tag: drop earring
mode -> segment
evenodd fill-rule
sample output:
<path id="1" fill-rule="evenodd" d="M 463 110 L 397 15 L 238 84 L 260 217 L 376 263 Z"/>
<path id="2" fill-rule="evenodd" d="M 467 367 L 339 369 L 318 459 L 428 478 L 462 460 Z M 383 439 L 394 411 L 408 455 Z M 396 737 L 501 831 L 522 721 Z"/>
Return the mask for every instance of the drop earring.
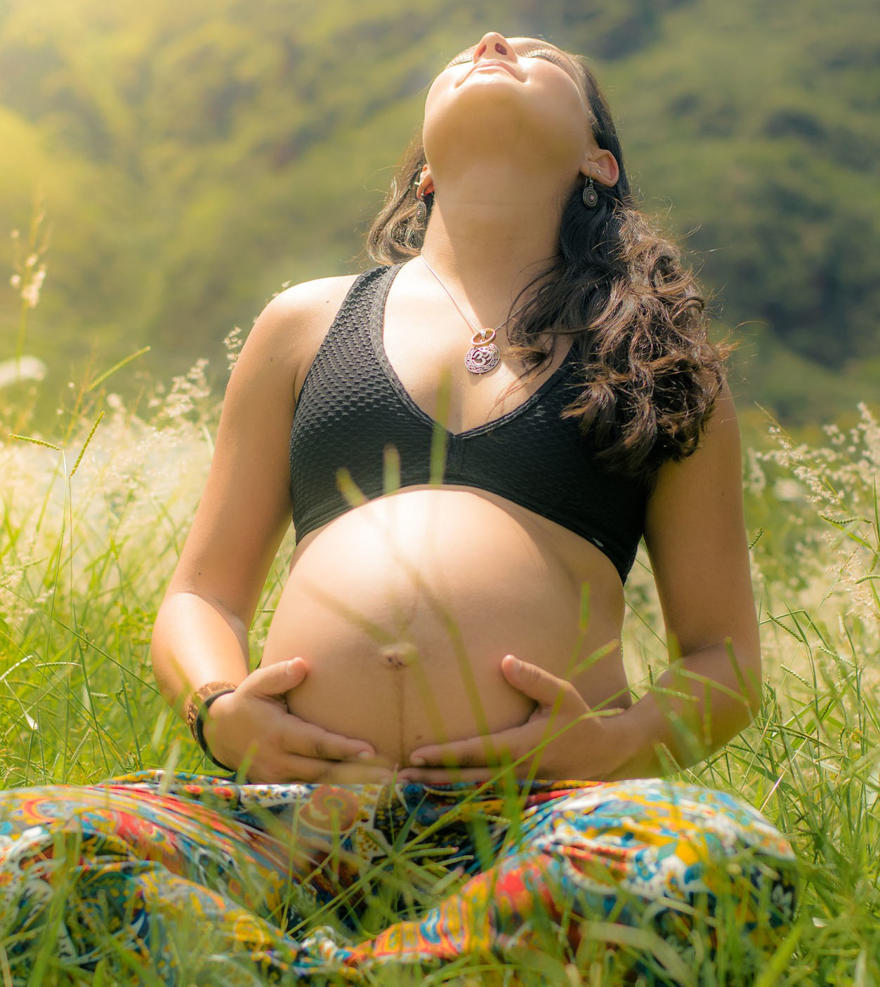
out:
<path id="1" fill-rule="evenodd" d="M 421 184 L 424 176 L 419 174 L 413 182 L 413 186 L 415 190 L 415 196 L 418 201 L 416 206 L 415 217 L 416 224 L 420 227 L 426 226 L 428 217 L 428 206 L 426 200 L 428 195 L 434 195 L 433 185 L 429 184 L 427 191 L 422 191 Z"/>
<path id="2" fill-rule="evenodd" d="M 582 200 L 585 207 L 591 209 L 595 208 L 598 205 L 599 197 L 594 185 L 593 177 L 589 175 L 586 180 L 582 194 Z"/>
<path id="3" fill-rule="evenodd" d="M 421 227 L 426 225 L 427 219 L 427 205 L 425 201 L 425 194 L 419 189 L 417 189 L 416 194 L 418 201 L 416 208 L 415 217 L 417 224 Z"/>

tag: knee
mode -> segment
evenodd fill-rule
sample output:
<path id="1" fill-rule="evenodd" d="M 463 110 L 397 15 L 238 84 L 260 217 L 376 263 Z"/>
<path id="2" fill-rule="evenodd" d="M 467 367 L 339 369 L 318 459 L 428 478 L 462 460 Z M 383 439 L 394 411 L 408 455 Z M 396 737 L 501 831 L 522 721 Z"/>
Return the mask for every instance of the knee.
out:
<path id="1" fill-rule="evenodd" d="M 740 922 L 770 921 L 773 926 L 787 924 L 793 914 L 798 884 L 796 860 L 790 844 L 774 826 L 754 808 L 727 793 L 661 779 L 644 779 L 591 787 L 560 800 L 525 832 L 519 849 L 537 849 L 558 858 L 570 875 L 644 896 L 735 903 L 740 910 Z"/>

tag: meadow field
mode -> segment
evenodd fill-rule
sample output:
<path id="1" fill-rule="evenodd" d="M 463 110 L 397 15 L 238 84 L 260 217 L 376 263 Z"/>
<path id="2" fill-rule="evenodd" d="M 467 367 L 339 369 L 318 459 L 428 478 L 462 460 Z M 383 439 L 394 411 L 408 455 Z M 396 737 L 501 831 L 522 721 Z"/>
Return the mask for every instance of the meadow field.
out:
<path id="1" fill-rule="evenodd" d="M 362 237 L 389 184 L 393 161 L 415 131 L 433 73 L 489 27 L 550 40 L 588 56 L 612 102 L 633 184 L 648 215 L 677 238 L 705 287 L 714 328 L 737 344 L 730 375 L 740 414 L 747 524 L 764 655 L 763 706 L 753 723 L 715 756 L 687 770 L 670 763 L 670 776 L 734 793 L 758 808 L 793 842 L 803 875 L 796 922 L 755 976 L 742 971 L 741 917 L 733 900 L 713 918 L 719 951 L 714 963 L 683 965 L 640 929 L 607 956 L 597 935 L 574 958 L 551 936 L 543 959 L 492 965 L 474 959 L 439 970 L 366 978 L 373 984 L 560 984 L 616 987 L 629 949 L 655 950 L 658 984 L 880 987 L 880 349 L 875 324 L 880 288 L 874 267 L 880 233 L 877 4 L 863 0 L 834 5 L 818 0 L 687 0 L 595 2 L 512 0 L 332 0 L 202 0 L 109 4 L 102 0 L 0 0 L 0 231 L 0 334 L 0 791 L 26 786 L 87 783 L 146 769 L 212 771 L 154 684 L 148 647 L 155 614 L 193 516 L 212 455 L 223 382 L 242 342 L 239 329 L 220 342 L 230 325 L 245 325 L 280 285 L 363 268 Z M 64 962 L 57 933 L 68 887 L 62 879 L 33 928 L 12 929 L 0 872 L 0 987 L 164 982 L 158 974 L 111 944 L 88 976 Z M 624 653 L 633 693 L 643 696 L 669 658 L 648 558 L 641 550 L 627 584 Z M 260 983 L 234 960 L 218 972 L 210 931 L 196 917 L 176 930 L 182 983 Z M 391 897 L 436 885 L 437 875 L 416 865 L 404 846 L 395 870 L 377 883 L 359 932 L 391 921 Z M 259 657 L 295 542 L 290 531 L 270 573 L 251 634 L 251 655 Z M 331 918 L 321 909 L 291 933 L 302 936 Z M 50 244 L 52 277 L 42 295 Z"/>
<path id="2" fill-rule="evenodd" d="M 0 393 L 0 787 L 89 782 L 145 768 L 209 771 L 180 721 L 166 708 L 152 680 L 148 650 L 152 620 L 191 519 L 212 452 L 219 400 L 207 384 L 204 362 L 166 386 L 144 384 L 138 397 L 125 402 L 111 390 L 116 375 L 132 374 L 135 363 L 67 386 L 54 425 L 37 430 L 29 415 L 42 384 L 17 382 Z M 803 984 L 880 985 L 880 804 L 878 800 L 880 561 L 877 478 L 880 461 L 880 420 L 862 403 L 845 426 L 830 425 L 803 440 L 790 435 L 759 409 L 742 408 L 745 495 L 766 672 L 762 714 L 714 758 L 678 776 L 735 793 L 757 806 L 792 840 L 800 859 L 804 881 L 797 923 L 755 981 L 759 986 Z M 650 675 L 668 660 L 647 560 L 641 553 L 627 587 L 625 653 L 635 694 L 650 687 Z M 48 931 L 30 937 L 27 983 L 83 983 L 82 976 L 64 969 Z M 275 563 L 252 634 L 252 654 L 258 655 L 293 542 L 286 542 Z M 598 958 L 579 975 L 560 952 L 556 968 L 541 972 L 545 982 L 603 984 L 616 982 Z M 479 968 L 456 967 L 412 982 L 491 982 Z M 714 974 L 686 972 L 692 984 L 739 983 L 733 961 L 726 971 L 723 948 Z M 16 982 L 8 960 L 9 930 L 0 929 L 0 985 Z M 100 967 L 93 982 L 112 983 L 111 966 Z M 494 971 L 499 982 L 516 982 L 512 970 Z M 214 982 L 200 977 L 194 951 L 193 982 Z M 720 941 L 737 942 L 733 926 Z M 230 363 L 239 340 L 229 340 Z"/>

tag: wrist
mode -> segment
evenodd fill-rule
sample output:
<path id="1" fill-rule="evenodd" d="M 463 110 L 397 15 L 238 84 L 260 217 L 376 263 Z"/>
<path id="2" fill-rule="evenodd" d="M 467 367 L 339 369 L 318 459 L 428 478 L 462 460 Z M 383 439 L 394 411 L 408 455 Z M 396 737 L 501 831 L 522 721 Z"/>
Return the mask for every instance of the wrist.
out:
<path id="1" fill-rule="evenodd" d="M 230 682 L 209 682 L 194 691 L 188 698 L 184 708 L 184 717 L 194 739 L 204 754 L 217 766 L 227 771 L 235 770 L 221 762 L 214 756 L 209 747 L 204 732 L 206 720 L 212 705 L 222 697 L 235 692 L 236 688 L 235 684 Z"/>

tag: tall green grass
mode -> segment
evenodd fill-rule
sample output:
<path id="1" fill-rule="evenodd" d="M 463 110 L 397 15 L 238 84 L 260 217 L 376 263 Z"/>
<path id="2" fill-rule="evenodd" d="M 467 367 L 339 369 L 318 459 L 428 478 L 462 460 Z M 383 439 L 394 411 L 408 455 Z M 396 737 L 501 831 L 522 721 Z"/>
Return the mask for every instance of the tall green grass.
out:
<path id="1" fill-rule="evenodd" d="M 36 433 L 28 413 L 40 384 L 18 382 L 0 392 L 0 787 L 87 782 L 147 767 L 211 770 L 156 692 L 147 653 L 152 620 L 191 521 L 211 455 L 218 408 L 201 363 L 168 387 L 145 390 L 137 402 L 127 404 L 108 390 L 114 378 L 97 372 L 91 381 L 70 384 L 55 426 Z M 880 523 L 876 482 L 880 466 L 880 424 L 869 408 L 860 405 L 856 422 L 846 429 L 830 425 L 819 442 L 801 443 L 771 421 L 746 414 L 745 492 L 766 669 L 763 712 L 746 731 L 715 756 L 680 777 L 739 794 L 764 812 L 794 843 L 806 877 L 797 925 L 755 982 L 762 986 L 803 984 L 880 984 L 880 820 L 878 810 L 880 714 Z M 667 657 L 647 559 L 640 556 L 627 588 L 626 661 L 635 692 L 643 691 Z M 599 984 L 618 982 L 597 955 L 577 972 L 560 950 L 547 954 L 543 982 Z M 516 983 L 512 968 L 489 970 L 475 961 L 406 982 Z M 259 654 L 292 545 L 287 541 L 277 557 L 252 634 L 253 654 Z M 84 982 L 63 972 L 48 940 L 34 945 L 34 966 L 43 982 Z M 437 878 L 410 864 L 404 845 L 398 870 L 398 890 Z M 216 982 L 199 966 L 201 950 L 188 951 L 193 981 Z M 11 980 L 0 948 L 0 985 Z M 366 924 L 390 918 L 379 905 Z M 537 974 L 524 966 L 517 975 L 524 983 Z"/>

